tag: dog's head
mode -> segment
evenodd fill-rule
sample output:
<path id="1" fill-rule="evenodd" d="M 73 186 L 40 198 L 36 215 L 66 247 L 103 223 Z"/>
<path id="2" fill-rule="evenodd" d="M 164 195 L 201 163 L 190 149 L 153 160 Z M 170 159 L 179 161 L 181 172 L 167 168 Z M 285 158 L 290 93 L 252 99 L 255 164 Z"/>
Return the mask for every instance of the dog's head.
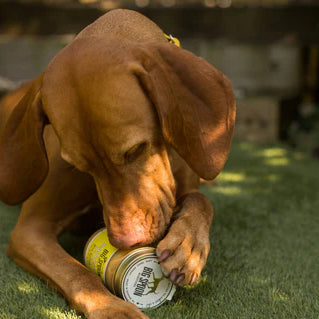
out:
<path id="1" fill-rule="evenodd" d="M 75 41 L 56 56 L 43 74 L 35 80 L 31 88 L 16 107 L 9 120 L 0 141 L 0 198 L 11 205 L 22 202 L 35 192 L 44 180 L 48 171 L 48 163 L 42 135 L 44 126 L 51 123 L 60 141 L 62 158 L 80 170 L 93 176 L 104 210 L 104 217 L 112 243 L 123 248 L 138 244 L 148 244 L 163 235 L 170 221 L 175 203 L 175 184 L 167 152 L 167 145 L 171 145 L 199 176 L 205 179 L 214 179 L 223 167 L 229 151 L 235 119 L 235 106 L 234 97 L 229 80 L 205 60 L 169 43 L 157 43 L 141 44 L 122 42 L 115 39 L 110 40 L 83 38 Z"/>

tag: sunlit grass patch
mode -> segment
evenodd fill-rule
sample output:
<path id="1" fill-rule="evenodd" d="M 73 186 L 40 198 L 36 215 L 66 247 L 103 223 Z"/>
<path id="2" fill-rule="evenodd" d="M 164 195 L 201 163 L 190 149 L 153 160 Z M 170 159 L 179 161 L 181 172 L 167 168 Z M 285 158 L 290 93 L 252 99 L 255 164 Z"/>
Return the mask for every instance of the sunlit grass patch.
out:
<path id="1" fill-rule="evenodd" d="M 271 293 L 271 297 L 276 301 L 287 301 L 291 300 L 291 297 L 286 293 L 280 289 L 278 288 L 273 288 Z"/>
<path id="2" fill-rule="evenodd" d="M 49 307 L 42 306 L 38 307 L 38 309 L 39 314 L 42 314 L 45 318 L 56 319 L 79 319 L 79 317 L 76 313 L 75 311 L 67 311 L 60 309 L 62 308 L 54 307 Z"/>
<path id="3" fill-rule="evenodd" d="M 267 148 L 263 150 L 257 152 L 257 155 L 268 158 L 272 158 L 285 157 L 287 156 L 287 150 L 283 148 L 274 147 L 272 148 Z"/>
<path id="4" fill-rule="evenodd" d="M 290 163 L 290 159 L 285 157 L 279 157 L 277 158 L 268 158 L 263 162 L 267 165 L 272 166 L 286 166 Z"/>
<path id="5" fill-rule="evenodd" d="M 287 150 L 288 149 L 276 147 L 269 147 L 271 148 L 266 148 L 255 152 L 255 156 L 257 156 L 263 158 L 264 162 L 264 164 L 271 166 L 284 166 L 288 165 L 291 161 L 290 157 L 289 159 L 289 154 Z"/>
<path id="6" fill-rule="evenodd" d="M 31 285 L 31 283 L 30 282 L 22 281 L 23 282 L 18 282 L 17 285 L 18 290 L 23 293 L 36 293 L 37 291 L 36 287 Z"/>
<path id="7" fill-rule="evenodd" d="M 217 186 L 214 190 L 214 192 L 219 193 L 226 195 L 239 195 L 243 193 L 243 191 L 240 187 L 234 186 Z"/>
<path id="8" fill-rule="evenodd" d="M 232 182 L 240 182 L 245 181 L 246 177 L 247 178 L 245 174 L 241 173 L 234 172 L 230 172 L 224 171 L 226 172 L 223 172 L 219 175 L 217 180 L 219 181 Z"/>

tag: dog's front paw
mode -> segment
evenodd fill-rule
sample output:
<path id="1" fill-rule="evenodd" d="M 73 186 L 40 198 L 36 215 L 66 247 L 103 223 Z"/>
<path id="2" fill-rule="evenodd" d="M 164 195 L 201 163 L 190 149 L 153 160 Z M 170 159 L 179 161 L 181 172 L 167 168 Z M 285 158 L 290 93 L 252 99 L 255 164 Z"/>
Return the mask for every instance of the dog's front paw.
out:
<path id="1" fill-rule="evenodd" d="M 161 267 L 164 275 L 170 278 L 172 282 L 180 286 L 189 285 L 193 285 L 198 279 L 202 270 L 206 263 L 210 247 L 209 234 L 209 229 L 212 217 L 212 206 L 207 207 L 211 212 L 211 214 L 204 213 L 197 209 L 197 205 L 185 205 L 176 216 L 176 218 L 164 239 L 160 241 L 157 247 L 157 254 L 161 263 Z M 211 218 L 207 217 L 211 215 Z"/>
<path id="2" fill-rule="evenodd" d="M 148 317 L 141 312 L 136 306 L 128 302 L 121 300 L 115 299 L 114 297 L 114 301 L 112 304 L 108 304 L 105 308 L 99 309 L 97 309 L 93 311 L 88 314 L 88 319 L 149 319 L 149 317 Z"/>

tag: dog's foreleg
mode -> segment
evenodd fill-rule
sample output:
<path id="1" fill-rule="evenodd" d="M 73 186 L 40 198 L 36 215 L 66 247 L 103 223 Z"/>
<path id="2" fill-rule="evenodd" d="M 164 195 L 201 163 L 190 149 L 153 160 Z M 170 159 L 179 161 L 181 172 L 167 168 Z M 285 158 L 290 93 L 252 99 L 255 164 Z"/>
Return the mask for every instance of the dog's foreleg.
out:
<path id="1" fill-rule="evenodd" d="M 178 201 L 178 211 L 172 224 L 166 236 L 157 246 L 157 254 L 161 263 L 161 267 L 164 274 L 169 277 L 175 283 L 181 286 L 194 284 L 198 279 L 202 270 L 206 263 L 210 248 L 209 233 L 210 226 L 213 218 L 213 207 L 207 198 L 203 195 L 197 192 L 192 192 L 182 196 Z"/>

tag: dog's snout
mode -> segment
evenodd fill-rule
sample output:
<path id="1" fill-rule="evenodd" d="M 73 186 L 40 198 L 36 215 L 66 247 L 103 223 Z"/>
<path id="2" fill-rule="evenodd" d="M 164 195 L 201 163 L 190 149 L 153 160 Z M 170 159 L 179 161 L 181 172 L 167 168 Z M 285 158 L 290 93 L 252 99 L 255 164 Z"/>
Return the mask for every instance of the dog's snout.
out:
<path id="1" fill-rule="evenodd" d="M 109 238 L 112 245 L 118 248 L 123 249 L 128 249 L 133 247 L 142 246 L 148 244 L 150 240 L 142 233 L 134 232 L 127 232 L 126 234 L 116 235 L 110 235 Z"/>
<path id="2" fill-rule="evenodd" d="M 172 217 L 174 200 L 169 187 L 163 182 L 164 186 L 158 185 L 152 180 L 144 178 L 145 186 L 138 184 L 136 187 L 141 193 L 132 190 L 124 193 L 116 193 L 114 197 L 107 198 L 104 202 L 108 204 L 104 206 L 103 212 L 105 224 L 107 228 L 109 237 L 111 244 L 120 249 L 129 249 L 129 248 L 146 246 L 156 242 L 162 238 L 166 231 Z"/>

